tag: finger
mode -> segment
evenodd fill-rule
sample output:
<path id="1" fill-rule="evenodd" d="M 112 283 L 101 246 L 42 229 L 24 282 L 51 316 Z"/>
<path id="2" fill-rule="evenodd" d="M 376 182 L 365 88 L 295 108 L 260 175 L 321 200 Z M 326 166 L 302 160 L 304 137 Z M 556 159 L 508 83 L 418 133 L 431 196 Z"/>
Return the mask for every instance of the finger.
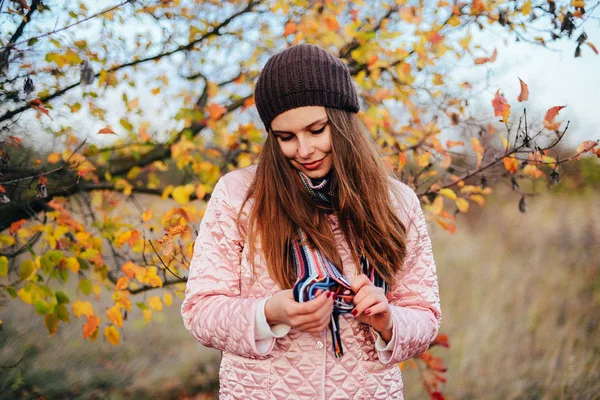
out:
<path id="1" fill-rule="evenodd" d="M 353 315 L 356 317 L 360 316 L 366 309 L 382 301 L 380 297 L 375 294 L 371 293 L 362 300 L 362 301 L 357 304 L 352 312 L 352 316 Z"/>
<path id="2" fill-rule="evenodd" d="M 356 276 L 353 280 L 351 284 L 351 288 L 354 293 L 358 293 L 358 292 L 363 286 L 368 285 L 372 285 L 372 283 L 369 279 L 365 274 L 361 274 Z"/>
<path id="3" fill-rule="evenodd" d="M 358 304 L 366 297 L 372 293 L 376 294 L 377 295 L 385 296 L 385 293 L 383 288 L 377 287 L 373 285 L 365 285 L 356 293 L 353 299 L 353 304 L 357 305 Z"/>
<path id="4" fill-rule="evenodd" d="M 364 310 L 363 315 L 369 316 L 373 316 L 388 311 L 388 304 L 384 302 L 379 302 L 369 307 Z"/>

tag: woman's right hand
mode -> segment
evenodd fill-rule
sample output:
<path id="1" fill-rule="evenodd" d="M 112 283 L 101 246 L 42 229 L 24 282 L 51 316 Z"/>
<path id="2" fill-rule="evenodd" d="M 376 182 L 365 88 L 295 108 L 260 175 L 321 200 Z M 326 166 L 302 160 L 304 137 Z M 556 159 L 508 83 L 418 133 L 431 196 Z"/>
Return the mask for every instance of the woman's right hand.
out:
<path id="1" fill-rule="evenodd" d="M 265 314 L 267 321 L 270 325 L 285 324 L 300 331 L 312 333 L 318 333 L 327 328 L 329 324 L 333 310 L 333 293 L 329 291 L 322 292 L 316 297 L 308 302 L 300 303 L 296 302 L 294 298 L 292 289 L 278 291 L 267 300 L 265 307 Z"/>

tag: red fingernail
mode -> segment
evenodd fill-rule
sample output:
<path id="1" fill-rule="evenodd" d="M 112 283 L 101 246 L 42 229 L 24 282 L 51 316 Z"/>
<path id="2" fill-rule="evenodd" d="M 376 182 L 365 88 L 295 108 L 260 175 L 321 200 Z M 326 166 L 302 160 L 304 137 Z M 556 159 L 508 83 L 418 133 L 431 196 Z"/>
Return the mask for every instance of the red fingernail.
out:
<path id="1" fill-rule="evenodd" d="M 355 310 L 354 308 L 351 313 L 352 313 L 352 315 L 356 316 L 357 312 L 356 308 Z"/>
<path id="2" fill-rule="evenodd" d="M 368 308 L 364 313 L 365 315 L 369 315 L 371 312 L 370 308 L 369 310 Z"/>
<path id="3" fill-rule="evenodd" d="M 332 293 L 328 291 L 326 294 L 326 297 L 329 298 L 330 297 Z"/>

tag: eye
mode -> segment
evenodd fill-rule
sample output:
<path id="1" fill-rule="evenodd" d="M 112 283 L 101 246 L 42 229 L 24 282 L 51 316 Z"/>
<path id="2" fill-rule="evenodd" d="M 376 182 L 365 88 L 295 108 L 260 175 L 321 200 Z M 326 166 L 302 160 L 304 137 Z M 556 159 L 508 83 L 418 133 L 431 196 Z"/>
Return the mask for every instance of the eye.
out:
<path id="1" fill-rule="evenodd" d="M 291 140 L 294 137 L 292 136 L 288 136 L 286 137 L 280 136 L 277 137 L 282 141 L 286 142 Z"/>
<path id="2" fill-rule="evenodd" d="M 312 134 L 318 134 L 322 133 L 325 129 L 327 125 L 328 124 L 324 125 L 321 129 L 315 131 L 311 131 Z"/>

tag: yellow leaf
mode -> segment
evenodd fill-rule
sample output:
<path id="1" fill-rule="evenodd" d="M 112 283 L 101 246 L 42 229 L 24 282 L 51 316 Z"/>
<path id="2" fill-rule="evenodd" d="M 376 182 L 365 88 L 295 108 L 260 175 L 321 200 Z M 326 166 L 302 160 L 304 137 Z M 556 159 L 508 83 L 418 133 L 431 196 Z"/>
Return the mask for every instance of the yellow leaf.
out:
<path id="1" fill-rule="evenodd" d="M 464 213 L 468 211 L 469 209 L 469 204 L 467 200 L 463 198 L 457 198 L 455 201 L 457 208 L 458 206 L 459 211 Z"/>
<path id="2" fill-rule="evenodd" d="M 8 258 L 5 256 L 0 256 L 0 277 L 4 277 L 7 276 L 8 270 Z"/>
<path id="3" fill-rule="evenodd" d="M 529 15 L 531 11 L 532 7 L 531 1 L 529 0 L 527 0 L 523 5 L 521 9 L 522 14 L 525 15 Z"/>
<path id="4" fill-rule="evenodd" d="M 152 317 L 152 310 L 145 308 L 147 309 L 143 309 L 142 312 L 144 319 L 148 325 Z"/>
<path id="5" fill-rule="evenodd" d="M 581 0 L 572 0 L 571 5 L 572 7 L 579 8 L 585 8 L 585 1 Z"/>
<path id="6" fill-rule="evenodd" d="M 48 155 L 48 163 L 54 164 L 60 161 L 61 157 L 62 156 L 58 153 L 52 153 Z"/>
<path id="7" fill-rule="evenodd" d="M 148 210 L 144 211 L 142 215 L 142 221 L 145 222 L 146 222 L 152 218 L 152 212 L 149 208 Z"/>
<path id="8" fill-rule="evenodd" d="M 512 174 L 514 174 L 518 171 L 519 163 L 517 159 L 512 157 L 504 157 L 503 160 L 504 165 L 506 170 Z"/>
<path id="9" fill-rule="evenodd" d="M 78 318 L 82 316 L 90 317 L 95 315 L 92 305 L 89 302 L 85 301 L 77 300 L 73 302 L 72 307 L 72 312 L 74 316 Z"/>
<path id="10" fill-rule="evenodd" d="M 61 260 L 60 261 L 60 265 L 70 271 L 74 273 L 78 273 L 79 271 L 80 266 L 79 262 L 76 257 L 68 257 Z"/>
<path id="11" fill-rule="evenodd" d="M 160 297 L 156 296 L 153 296 L 148 299 L 148 304 L 150 307 L 151 308 L 157 311 L 162 311 L 163 307 L 162 301 L 161 301 Z"/>
<path id="12" fill-rule="evenodd" d="M 172 193 L 172 197 L 177 203 L 182 204 L 187 204 L 190 200 L 190 196 L 195 190 L 195 185 L 191 184 L 188 184 L 184 186 L 178 186 L 174 188 Z"/>
<path id="13" fill-rule="evenodd" d="M 167 199 L 173 190 L 173 185 L 168 185 L 163 191 L 161 197 L 163 200 Z"/>
<path id="14" fill-rule="evenodd" d="M 457 197 L 453 190 L 448 188 L 443 188 L 439 190 L 439 192 L 440 194 L 452 200 L 456 200 Z"/>
<path id="15" fill-rule="evenodd" d="M 110 343 L 114 345 L 118 345 L 120 341 L 120 334 L 118 330 L 113 326 L 106 326 L 104 330 L 104 334 L 107 339 Z"/>
<path id="16" fill-rule="evenodd" d="M 116 305 L 111 307 L 106 311 L 106 314 L 108 318 L 112 323 L 120 328 L 122 328 L 123 324 L 123 316 L 121 310 L 119 306 Z"/>
<path id="17" fill-rule="evenodd" d="M 172 305 L 173 298 L 171 293 L 165 293 L 163 297 L 163 300 L 166 306 L 169 307 Z"/>
<path id="18" fill-rule="evenodd" d="M 441 196 L 436 196 L 436 197 L 432 204 L 425 207 L 429 210 L 428 211 L 435 215 L 439 215 L 442 212 L 444 204 L 443 197 Z"/>
<path id="19" fill-rule="evenodd" d="M 478 138 L 472 138 L 471 141 L 472 146 L 475 152 L 480 153 L 478 154 L 483 154 L 484 152 L 485 151 Z"/>
<path id="20" fill-rule="evenodd" d="M 470 196 L 470 200 L 474 201 L 476 203 L 481 207 L 484 207 L 485 203 L 485 200 L 483 196 L 476 194 Z"/>
<path id="21" fill-rule="evenodd" d="M 131 229 L 120 234 L 117 239 L 117 246 L 120 247 L 129 240 L 132 234 L 132 233 Z"/>

